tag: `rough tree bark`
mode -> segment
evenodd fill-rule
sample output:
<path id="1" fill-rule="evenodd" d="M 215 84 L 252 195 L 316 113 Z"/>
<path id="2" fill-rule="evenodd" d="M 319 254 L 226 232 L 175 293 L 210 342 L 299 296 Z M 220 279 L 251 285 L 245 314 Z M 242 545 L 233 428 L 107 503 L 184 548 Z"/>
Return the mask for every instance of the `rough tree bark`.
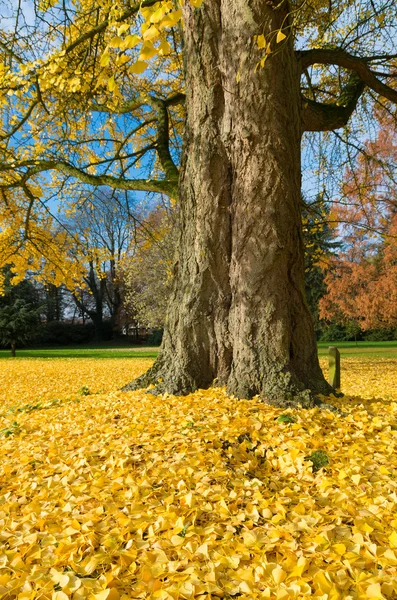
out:
<path id="1" fill-rule="evenodd" d="M 184 44 L 187 116 L 180 183 L 181 229 L 174 285 L 161 352 L 152 369 L 124 389 L 133 389 L 155 383 L 159 391 L 183 394 L 213 385 L 226 385 L 229 393 L 245 399 L 259 394 L 269 402 L 281 405 L 299 403 L 309 406 L 317 393 L 328 394 L 331 390 L 320 370 L 313 327 L 304 292 L 304 253 L 301 230 L 301 189 L 300 142 L 302 128 L 299 67 L 294 53 L 292 36 L 273 47 L 275 53 L 269 56 L 263 69 L 255 69 L 264 52 L 258 50 L 253 36 L 279 30 L 283 24 L 286 35 L 290 32 L 287 1 L 275 9 L 269 0 L 207 0 L 201 10 L 194 9 L 188 2 L 184 7 Z"/>

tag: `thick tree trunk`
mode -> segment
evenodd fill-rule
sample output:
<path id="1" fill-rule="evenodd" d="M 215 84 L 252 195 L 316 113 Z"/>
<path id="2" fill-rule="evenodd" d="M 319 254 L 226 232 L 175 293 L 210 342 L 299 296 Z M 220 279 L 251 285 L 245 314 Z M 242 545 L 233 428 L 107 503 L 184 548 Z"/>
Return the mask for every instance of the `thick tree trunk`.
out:
<path id="1" fill-rule="evenodd" d="M 180 182 L 181 231 L 174 289 L 168 312 L 167 323 L 161 352 L 153 368 L 131 387 L 138 387 L 160 380 L 159 390 L 182 394 L 212 385 L 227 385 L 229 393 L 244 398 L 259 394 L 267 400 L 281 405 L 299 402 L 309 406 L 314 394 L 330 392 L 319 367 L 312 320 L 306 303 L 304 287 L 304 252 L 301 232 L 300 177 L 300 138 L 301 134 L 299 77 L 294 55 L 292 37 L 277 46 L 273 35 L 273 51 L 263 69 L 255 69 L 265 52 L 258 49 L 253 36 L 263 33 L 268 34 L 288 25 L 287 2 L 277 10 L 262 0 L 207 0 L 200 10 L 184 5 L 187 108 L 184 154 Z"/>
<path id="2" fill-rule="evenodd" d="M 16 357 L 16 344 L 12 342 L 11 345 L 11 355 L 12 357 Z"/>

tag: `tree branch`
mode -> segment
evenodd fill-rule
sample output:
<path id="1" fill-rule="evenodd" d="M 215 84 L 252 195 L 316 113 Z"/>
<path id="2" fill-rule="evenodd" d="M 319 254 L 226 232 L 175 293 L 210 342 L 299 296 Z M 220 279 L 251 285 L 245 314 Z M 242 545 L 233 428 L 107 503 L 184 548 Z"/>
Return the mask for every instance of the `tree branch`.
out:
<path id="1" fill-rule="evenodd" d="M 157 113 L 157 138 L 156 147 L 158 156 L 162 167 L 166 175 L 169 180 L 177 180 L 179 176 L 179 171 L 172 158 L 169 147 L 169 122 L 168 107 L 185 103 L 185 94 L 181 93 L 177 93 L 164 100 L 151 96 L 140 96 L 123 104 L 119 107 L 111 110 L 121 115 L 131 112 L 146 104 L 148 104 L 155 108 Z M 93 104 L 92 110 L 100 112 L 111 112 L 105 105 L 97 105 Z"/>
<path id="2" fill-rule="evenodd" d="M 302 71 L 312 65 L 317 64 L 336 65 L 349 70 L 354 71 L 367 86 L 382 96 L 397 104 L 397 91 L 380 81 L 367 64 L 372 60 L 376 60 L 376 57 L 370 57 L 364 58 L 355 56 L 341 49 L 312 49 L 314 50 L 299 51 L 296 55 Z M 391 54 L 390 59 L 395 56 Z"/>
<path id="3" fill-rule="evenodd" d="M 69 176 L 74 177 L 84 183 L 95 186 L 108 186 L 115 189 L 142 191 L 160 193 L 168 195 L 176 196 L 178 192 L 178 180 L 125 179 L 109 175 L 93 175 L 66 162 L 53 160 L 39 160 L 35 161 L 28 161 L 17 164 L 9 165 L 0 163 L 0 171 L 14 171 L 19 168 L 27 168 L 27 170 L 21 174 L 21 178 L 13 183 L 0 186 L 3 188 L 13 188 L 22 186 L 27 180 L 33 176 L 46 171 L 55 170 Z"/>
<path id="4" fill-rule="evenodd" d="M 157 121 L 157 142 L 156 147 L 158 156 L 162 167 L 168 179 L 175 180 L 177 181 L 179 177 L 179 172 L 172 158 L 169 147 L 169 118 L 167 105 L 165 101 L 152 98 L 152 103 L 157 109 L 158 116 Z"/>
<path id="5" fill-rule="evenodd" d="M 32 102 L 32 103 L 29 107 L 26 113 L 21 119 L 7 134 L 1 135 L 0 136 L 0 140 L 2 141 L 8 139 L 14 135 L 26 122 L 30 117 L 35 107 L 39 104 L 39 100 L 37 99 Z"/>
<path id="6" fill-rule="evenodd" d="M 94 103 L 90 105 L 91 110 L 98 112 L 102 112 L 118 114 L 125 114 L 137 110 L 146 104 L 154 105 L 157 100 L 152 97 L 143 95 L 127 101 L 117 107 L 109 107 L 105 104 L 98 104 Z M 162 101 L 167 107 L 179 104 L 184 104 L 185 100 L 185 94 L 181 93 L 177 93 Z"/>
<path id="7" fill-rule="evenodd" d="M 100 33 L 102 33 L 108 27 L 109 23 L 109 19 L 106 19 L 94 27 L 90 30 L 80 36 L 75 40 L 68 45 L 64 50 L 67 55 L 74 50 L 78 46 L 86 41 L 91 39 Z M 151 6 L 155 4 L 159 0 L 141 0 L 140 2 L 136 2 L 117 19 L 118 22 L 122 22 L 128 19 L 135 14 L 142 8 Z"/>
<path id="8" fill-rule="evenodd" d="M 350 77 L 349 81 L 343 89 L 336 103 L 326 104 L 315 101 L 302 96 L 302 127 L 303 131 L 331 131 L 339 128 L 345 126 L 356 107 L 358 101 L 365 87 L 365 85 L 359 76 L 355 72 Z"/>

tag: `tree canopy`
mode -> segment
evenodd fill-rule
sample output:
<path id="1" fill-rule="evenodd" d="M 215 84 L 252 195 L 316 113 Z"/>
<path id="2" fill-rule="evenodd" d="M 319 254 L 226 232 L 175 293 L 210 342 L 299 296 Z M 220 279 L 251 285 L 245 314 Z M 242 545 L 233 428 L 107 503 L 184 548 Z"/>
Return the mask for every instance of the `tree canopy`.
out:
<path id="1" fill-rule="evenodd" d="M 28 261 L 42 271 L 42 255 L 47 259 L 46 277 L 58 277 L 57 281 L 79 278 L 64 249 L 65 241 L 59 231 L 55 243 L 51 231 L 56 225 L 56 206 L 63 199 L 75 198 L 82 186 L 108 186 L 116 189 L 161 193 L 177 198 L 185 92 L 182 58 L 182 2 L 145 0 L 141 2 L 81 0 L 77 2 L 33 2 L 11 8 L 3 1 L 0 37 L 0 126 L 1 264 L 18 261 L 17 271 L 24 273 Z M 372 107 L 375 93 L 381 95 L 387 111 L 397 98 L 392 83 L 396 74 L 394 1 L 350 0 L 339 2 L 317 0 L 290 3 L 290 20 L 286 28 L 266 34 L 259 30 L 252 42 L 261 49 L 262 57 L 257 66 L 261 70 L 272 54 L 282 51 L 286 37 L 293 36 L 302 77 L 303 127 L 306 131 L 327 131 L 346 125 L 361 96 L 363 106 Z M 195 11 L 205 10 L 202 0 L 190 0 Z M 234 74 L 242 87 L 245 75 L 239 70 Z M 274 8 L 284 3 L 269 2 Z"/>

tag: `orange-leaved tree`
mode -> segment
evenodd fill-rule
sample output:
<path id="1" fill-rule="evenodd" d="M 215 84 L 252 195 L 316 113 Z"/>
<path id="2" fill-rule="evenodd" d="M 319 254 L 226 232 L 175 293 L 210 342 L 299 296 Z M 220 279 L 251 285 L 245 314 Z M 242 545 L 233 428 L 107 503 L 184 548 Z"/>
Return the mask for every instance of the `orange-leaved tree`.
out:
<path id="1" fill-rule="evenodd" d="M 320 313 L 323 318 L 344 321 L 354 320 L 364 330 L 397 326 L 397 190 L 396 185 L 397 137 L 393 115 L 388 112 L 377 112 L 377 125 L 378 129 L 374 140 L 366 143 L 361 154 L 346 171 L 340 197 L 332 204 L 332 218 L 339 227 L 338 231 L 344 243 L 345 250 L 332 260 L 325 280 L 328 290 L 320 302 Z"/>

